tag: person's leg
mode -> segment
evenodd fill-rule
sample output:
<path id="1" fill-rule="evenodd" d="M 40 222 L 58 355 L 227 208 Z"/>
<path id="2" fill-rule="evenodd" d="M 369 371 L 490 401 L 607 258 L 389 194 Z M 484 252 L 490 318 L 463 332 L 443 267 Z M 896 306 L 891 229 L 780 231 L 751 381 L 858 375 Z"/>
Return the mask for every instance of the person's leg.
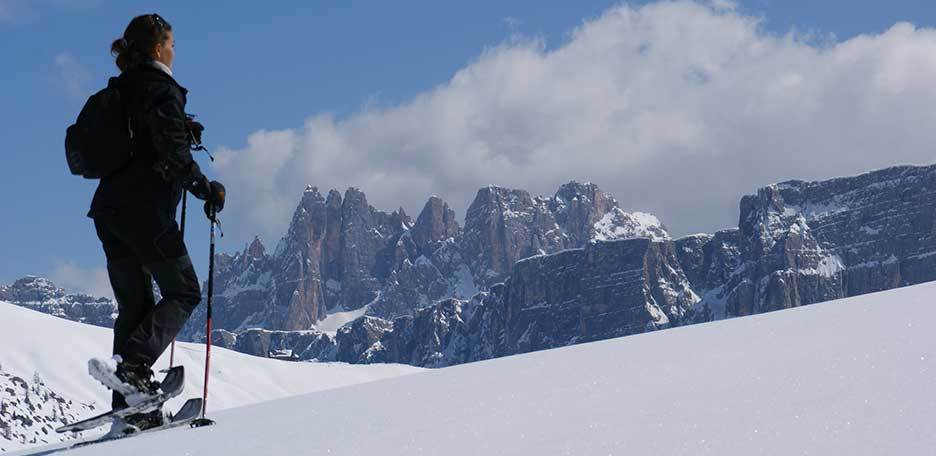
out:
<path id="1" fill-rule="evenodd" d="M 157 209 L 144 207 L 126 211 L 121 216 L 116 232 L 134 250 L 144 269 L 155 279 L 163 298 L 153 307 L 149 308 L 132 330 L 120 354 L 128 359 L 151 367 L 179 332 L 201 299 L 199 283 L 179 230 L 171 214 Z"/>
<path id="2" fill-rule="evenodd" d="M 152 286 L 152 278 L 132 249 L 112 233 L 108 228 L 109 222 L 106 216 L 95 220 L 95 227 L 104 249 L 107 260 L 107 271 L 118 308 L 118 314 L 114 324 L 113 354 L 118 354 L 126 351 L 126 346 L 131 334 L 155 304 Z M 128 405 L 120 393 L 114 392 L 112 396 L 112 409 L 123 408 Z"/>
<path id="3" fill-rule="evenodd" d="M 146 314 L 129 338 L 127 346 L 128 350 L 138 354 L 147 365 L 151 366 L 172 342 L 201 300 L 201 294 L 194 268 L 188 255 L 145 264 L 144 268 L 150 272 L 160 288 L 163 297 L 152 310 Z"/>

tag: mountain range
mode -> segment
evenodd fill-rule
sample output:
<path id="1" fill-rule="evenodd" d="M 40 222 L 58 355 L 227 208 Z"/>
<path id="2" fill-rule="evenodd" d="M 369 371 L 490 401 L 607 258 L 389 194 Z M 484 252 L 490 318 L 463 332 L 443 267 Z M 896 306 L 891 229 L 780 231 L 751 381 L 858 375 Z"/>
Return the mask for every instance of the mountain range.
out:
<path id="1" fill-rule="evenodd" d="M 214 343 L 257 356 L 287 356 L 292 359 L 364 363 L 387 362 L 439 367 L 691 324 L 772 311 L 936 280 L 936 166 L 898 166 L 856 176 L 813 182 L 794 180 L 766 186 L 740 200 L 737 228 L 673 239 L 655 215 L 624 211 L 613 197 L 594 184 L 569 182 L 550 196 L 533 196 L 522 190 L 490 186 L 479 189 L 460 226 L 454 212 L 440 197 L 430 197 L 415 220 L 401 209 L 388 213 L 369 206 L 364 192 L 351 188 L 322 195 L 316 187 L 306 188 L 288 230 L 271 253 L 258 238 L 239 252 L 216 256 Z M 184 340 L 204 340 L 202 305 L 181 334 Z M 83 312 L 64 311 L 62 304 L 44 309 L 74 319 Z M 346 315 L 361 316 L 341 327 L 333 327 L 332 319 Z M 0 300 L 23 302 L 3 297 L 11 287 L 0 288 Z"/>

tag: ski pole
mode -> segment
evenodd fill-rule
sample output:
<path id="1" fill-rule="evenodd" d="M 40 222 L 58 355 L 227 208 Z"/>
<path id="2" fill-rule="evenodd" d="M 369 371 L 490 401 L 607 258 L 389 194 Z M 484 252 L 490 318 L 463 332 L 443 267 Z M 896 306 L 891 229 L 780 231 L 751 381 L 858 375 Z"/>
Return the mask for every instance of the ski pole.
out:
<path id="1" fill-rule="evenodd" d="M 184 243 L 186 217 L 187 195 L 187 191 L 183 188 L 182 203 L 182 210 L 180 222 L 180 232 Z M 176 339 L 174 338 L 171 344 L 170 355 L 169 368 L 171 369 L 174 365 L 174 353 L 175 349 Z"/>
<path id="2" fill-rule="evenodd" d="M 211 205 L 210 212 L 210 249 L 207 304 L 206 315 L 206 351 L 203 393 L 202 410 L 202 417 L 193 425 L 202 426 L 214 423 L 205 417 L 207 408 L 208 386 L 209 382 L 210 368 L 211 335 L 212 317 L 213 282 L 214 270 L 215 244 L 215 226 L 218 222 L 216 216 L 214 205 Z"/>

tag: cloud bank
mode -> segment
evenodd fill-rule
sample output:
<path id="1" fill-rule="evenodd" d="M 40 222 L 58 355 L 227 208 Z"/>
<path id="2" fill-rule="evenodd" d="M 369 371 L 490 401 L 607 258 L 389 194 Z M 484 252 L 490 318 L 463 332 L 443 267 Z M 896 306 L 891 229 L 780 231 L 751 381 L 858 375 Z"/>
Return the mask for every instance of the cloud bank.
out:
<path id="1" fill-rule="evenodd" d="M 68 293 L 77 292 L 84 293 L 96 297 L 105 297 L 113 299 L 113 293 L 107 272 L 105 268 L 85 268 L 70 260 L 62 260 L 60 259 L 55 261 L 50 277 L 52 281 L 57 286 L 65 289 Z"/>
<path id="2" fill-rule="evenodd" d="M 843 42 L 820 41 L 792 33 L 781 36 L 764 31 L 760 18 L 745 16 L 724 0 L 713 4 L 680 1 L 616 7 L 574 29 L 564 44 L 550 49 L 537 39 L 516 40 L 490 48 L 443 83 L 398 106 L 370 106 L 346 119 L 315 113 L 299 128 L 251 132 L 243 149 L 220 149 L 215 166 L 230 192 L 227 226 L 239 240 L 258 232 L 267 238 L 281 236 L 306 184 L 325 188 L 360 187 L 376 207 L 389 210 L 402 205 L 413 217 L 430 194 L 440 195 L 462 216 L 480 186 L 494 184 L 549 194 L 567 180 L 591 181 L 614 194 L 625 209 L 655 212 L 675 235 L 737 225 L 739 197 L 765 184 L 792 178 L 822 179 L 900 164 L 919 164 L 936 162 L 936 31 L 900 22 L 881 34 L 859 36 Z"/>

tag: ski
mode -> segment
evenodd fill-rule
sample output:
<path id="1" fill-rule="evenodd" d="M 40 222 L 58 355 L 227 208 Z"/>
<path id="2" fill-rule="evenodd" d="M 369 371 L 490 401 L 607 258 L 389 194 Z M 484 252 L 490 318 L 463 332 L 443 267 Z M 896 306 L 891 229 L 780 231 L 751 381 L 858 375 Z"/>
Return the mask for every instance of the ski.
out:
<path id="1" fill-rule="evenodd" d="M 161 392 L 144 400 L 140 403 L 132 406 L 116 410 L 112 410 L 84 420 L 62 426 L 56 429 L 57 433 L 74 432 L 80 432 L 111 423 L 114 418 L 121 418 L 150 410 L 179 395 L 184 387 L 184 366 L 176 366 L 169 371 L 160 385 Z"/>
<path id="2" fill-rule="evenodd" d="M 161 431 L 184 426 L 191 426 L 194 421 L 199 417 L 202 406 L 202 398 L 193 398 L 187 400 L 179 410 L 178 412 L 172 415 L 168 422 L 162 425 L 141 431 L 117 436 L 104 437 L 77 443 L 71 446 L 72 449 L 105 442 L 130 438 L 140 435 Z"/>

